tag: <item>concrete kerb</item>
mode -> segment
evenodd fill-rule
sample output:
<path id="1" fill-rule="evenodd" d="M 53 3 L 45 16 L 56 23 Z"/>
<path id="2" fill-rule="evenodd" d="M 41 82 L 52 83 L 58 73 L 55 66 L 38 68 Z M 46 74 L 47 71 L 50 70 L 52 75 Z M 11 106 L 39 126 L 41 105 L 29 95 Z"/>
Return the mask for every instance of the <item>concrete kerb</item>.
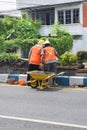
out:
<path id="1" fill-rule="evenodd" d="M 86 87 L 87 85 L 87 77 L 85 76 L 66 76 L 60 75 L 62 76 L 56 76 L 56 82 L 58 85 L 59 86 L 66 86 L 64 87 L 69 86 L 69 87 L 76 86 L 82 86 Z M 12 78 L 13 79 L 16 81 L 23 80 L 25 80 L 26 83 L 27 79 L 27 74 L 0 74 L 0 83 L 7 83 L 7 80 Z"/>
<path id="2" fill-rule="evenodd" d="M 0 83 L 0 86 L 7 87 L 22 87 L 21 85 L 17 84 L 13 84 L 5 83 Z M 26 86 L 22 86 L 24 87 L 28 87 Z"/>
<path id="3" fill-rule="evenodd" d="M 87 77 L 81 76 L 57 76 L 56 79 L 57 84 L 65 86 L 72 86 L 70 87 L 75 86 L 85 86 L 83 87 L 87 86 Z"/>
<path id="4" fill-rule="evenodd" d="M 17 82 L 22 79 L 26 82 L 27 80 L 27 75 L 25 74 L 0 74 L 0 85 L 3 86 L 1 85 L 8 86 L 8 85 L 11 86 L 9 85 L 14 86 L 20 86 Z M 12 84 L 8 83 L 9 78 L 10 79 L 13 79 L 14 80 L 14 84 L 10 83 Z"/>

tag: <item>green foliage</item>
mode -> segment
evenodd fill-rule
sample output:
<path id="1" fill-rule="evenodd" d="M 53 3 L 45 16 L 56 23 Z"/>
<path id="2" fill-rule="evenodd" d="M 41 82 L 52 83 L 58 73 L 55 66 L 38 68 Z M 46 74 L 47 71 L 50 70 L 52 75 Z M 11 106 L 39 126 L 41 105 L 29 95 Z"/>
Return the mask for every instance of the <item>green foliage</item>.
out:
<path id="1" fill-rule="evenodd" d="M 39 31 L 39 29 L 41 25 L 41 21 L 32 21 L 31 17 L 28 14 L 24 13 L 22 17 L 22 19 L 12 18 L 7 17 L 7 15 L 4 19 L 0 19 L 0 34 L 3 38 L 4 40 L 5 38 L 5 41 L 1 39 L 0 42 L 0 47 L 1 45 L 0 52 L 4 52 L 5 51 L 9 53 L 12 52 L 16 52 L 16 51 L 20 46 L 22 49 L 23 53 L 23 57 L 27 57 L 29 51 L 31 47 L 37 43 L 38 43 Z M 57 22 L 54 28 L 54 32 L 56 33 L 56 37 L 52 37 L 48 38 L 50 41 L 52 46 L 58 51 L 59 55 L 63 54 L 64 52 L 69 51 L 72 49 L 73 43 L 73 39 L 71 35 L 63 29 L 62 29 L 60 24 L 58 23 Z M 42 39 L 46 39 L 48 37 L 45 37 Z"/>
<path id="2" fill-rule="evenodd" d="M 6 15 L 3 19 L 3 23 L 5 28 L 7 29 L 5 30 L 9 30 L 12 29 L 19 20 L 20 19 L 15 18 L 11 18 L 7 16 Z"/>
<path id="3" fill-rule="evenodd" d="M 59 54 L 60 55 L 61 55 L 67 51 L 70 51 L 73 45 L 73 40 L 71 36 L 69 34 L 68 38 L 67 35 L 65 35 L 61 38 L 48 38 L 51 43 L 51 44 L 56 50 Z"/>
<path id="4" fill-rule="evenodd" d="M 54 24 L 51 29 L 52 29 L 51 32 L 56 38 L 56 43 L 54 42 L 57 46 L 58 44 L 57 48 L 60 49 L 58 51 L 60 55 L 67 51 L 70 51 L 72 49 L 73 45 L 73 37 L 63 28 L 62 27 L 58 22 Z M 51 44 L 54 46 L 56 45 Z"/>
<path id="5" fill-rule="evenodd" d="M 67 51 L 70 51 L 72 49 L 73 45 L 73 40 L 71 36 L 69 35 L 70 36 L 64 35 L 63 37 L 58 39 L 59 47 L 59 53 L 62 54 Z"/>
<path id="6" fill-rule="evenodd" d="M 0 19 L 0 37 L 2 35 L 3 37 L 4 33 L 6 33 L 6 29 L 3 23 L 3 21 L 4 20 Z"/>
<path id="7" fill-rule="evenodd" d="M 34 45 L 38 43 L 38 39 L 25 39 L 23 40 L 19 39 L 16 39 L 12 40 L 5 40 L 5 46 L 6 50 L 5 48 L 6 51 L 4 52 L 11 53 L 17 52 L 17 48 L 18 49 L 21 47 L 23 53 L 23 57 L 26 57 L 27 58 L 30 48 Z"/>
<path id="8" fill-rule="evenodd" d="M 5 63 L 11 63 L 15 62 L 20 58 L 18 54 L 14 53 L 1 53 L 0 56 L 0 63 L 4 62 Z"/>
<path id="9" fill-rule="evenodd" d="M 6 50 L 3 37 L 0 37 L 0 53 L 5 52 L 5 48 Z"/>
<path id="10" fill-rule="evenodd" d="M 81 63 L 85 61 L 87 61 L 87 51 L 78 51 L 77 54 L 77 58 L 79 63 Z"/>
<path id="11" fill-rule="evenodd" d="M 19 45 L 17 41 L 19 40 L 16 39 L 14 40 L 6 40 L 5 42 L 6 48 L 6 52 L 9 53 L 16 52 L 17 48 L 18 50 Z"/>
<path id="12" fill-rule="evenodd" d="M 38 30 L 41 26 L 41 21 L 37 20 L 36 20 L 32 22 L 34 27 Z"/>
<path id="13" fill-rule="evenodd" d="M 38 43 L 38 39 L 26 39 L 22 40 L 22 46 L 21 46 L 23 54 L 23 57 L 27 58 L 28 56 L 29 51 L 32 46 Z"/>
<path id="14" fill-rule="evenodd" d="M 20 38 L 24 39 L 28 38 L 32 38 L 36 36 L 37 32 L 36 31 L 38 30 L 35 30 L 34 26 L 30 23 L 27 21 L 23 19 L 21 20 L 16 24 L 15 28 L 15 32 L 14 32 L 15 34 L 15 38 Z"/>
<path id="15" fill-rule="evenodd" d="M 6 39 L 9 35 L 10 36 L 13 31 L 16 24 L 18 20 L 17 18 L 11 18 L 7 16 L 6 16 L 2 19 L 0 19 L 0 25 L 1 23 L 0 30 L 0 34 L 4 36 L 3 37 Z"/>
<path id="16" fill-rule="evenodd" d="M 56 22 L 53 26 L 52 24 L 51 33 L 51 34 L 58 37 L 59 38 L 65 35 L 67 35 L 67 36 L 71 34 L 67 32 L 65 28 L 63 28 L 61 24 L 58 22 Z"/>
<path id="17" fill-rule="evenodd" d="M 76 55 L 71 53 L 72 52 L 64 52 L 66 53 L 62 54 L 59 60 L 60 65 L 68 66 L 66 65 L 70 66 L 68 65 L 73 65 L 77 63 L 77 56 Z"/>
<path id="18" fill-rule="evenodd" d="M 32 21 L 29 15 L 28 17 L 28 14 L 24 14 L 23 17 L 23 19 L 11 18 L 10 18 L 6 16 L 5 18 L 1 19 L 0 20 L 0 34 L 3 35 L 3 36 L 6 40 L 19 38 L 21 39 L 32 38 L 36 38 L 34 37 L 39 38 L 37 37 L 41 34 L 39 34 L 39 30 L 41 23 L 40 21 Z"/>
<path id="19" fill-rule="evenodd" d="M 24 19 L 28 21 L 32 22 L 32 20 L 29 14 L 25 12 L 22 14 L 22 19 Z"/>

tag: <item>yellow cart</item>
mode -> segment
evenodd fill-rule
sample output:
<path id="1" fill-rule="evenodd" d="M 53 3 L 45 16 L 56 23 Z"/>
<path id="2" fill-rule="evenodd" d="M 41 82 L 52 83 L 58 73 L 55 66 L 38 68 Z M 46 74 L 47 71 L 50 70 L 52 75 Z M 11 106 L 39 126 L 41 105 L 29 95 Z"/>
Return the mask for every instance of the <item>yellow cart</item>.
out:
<path id="1" fill-rule="evenodd" d="M 30 71 L 26 73 L 30 75 L 30 81 L 27 82 L 31 84 L 29 85 L 33 88 L 37 86 L 37 87 L 39 90 L 43 90 L 45 88 L 50 88 L 51 87 L 51 83 L 49 82 L 53 81 L 50 79 L 53 79 L 55 76 L 55 74 L 50 72 L 38 71 Z"/>

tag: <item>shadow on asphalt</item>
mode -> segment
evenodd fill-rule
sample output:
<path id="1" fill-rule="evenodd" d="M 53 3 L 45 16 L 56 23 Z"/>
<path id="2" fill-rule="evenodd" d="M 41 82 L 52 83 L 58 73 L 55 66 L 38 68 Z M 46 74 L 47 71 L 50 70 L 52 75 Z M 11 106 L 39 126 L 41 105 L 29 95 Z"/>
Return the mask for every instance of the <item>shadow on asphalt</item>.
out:
<path id="1" fill-rule="evenodd" d="M 44 91 L 42 92 L 46 91 L 48 92 L 52 91 L 50 92 L 55 91 L 59 91 L 63 89 L 65 87 L 53 87 L 49 88 L 44 88 L 43 90 L 37 89 L 35 90 L 40 91 Z"/>

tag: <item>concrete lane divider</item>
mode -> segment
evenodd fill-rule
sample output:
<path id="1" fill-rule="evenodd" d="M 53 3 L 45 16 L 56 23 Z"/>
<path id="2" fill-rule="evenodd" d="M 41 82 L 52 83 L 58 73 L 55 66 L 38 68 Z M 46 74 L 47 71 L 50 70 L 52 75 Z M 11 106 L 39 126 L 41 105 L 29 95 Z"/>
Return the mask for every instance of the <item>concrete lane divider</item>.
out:
<path id="1" fill-rule="evenodd" d="M 56 78 L 56 82 L 58 85 L 65 86 L 87 86 L 87 77 L 81 76 L 57 76 Z"/>
<path id="2" fill-rule="evenodd" d="M 10 74 L 0 74 L 0 83 L 6 83 L 8 78 L 8 75 Z"/>
<path id="3" fill-rule="evenodd" d="M 7 82 L 11 84 L 18 84 L 24 86 L 22 85 L 26 85 L 27 79 L 27 75 L 25 74 L 10 74 L 9 73 Z M 14 82 L 13 80 L 14 78 Z"/>
<path id="4" fill-rule="evenodd" d="M 74 85 L 80 86 L 78 85 L 83 86 L 87 86 L 87 77 L 85 76 L 66 76 L 60 75 L 62 76 L 58 75 L 56 77 L 56 82 L 58 85 L 59 87 L 59 85 L 62 86 L 76 86 Z M 27 80 L 27 74 L 0 74 L 0 83 L 7 83 L 7 81 L 11 79 L 14 80 L 15 83 L 18 83 L 18 81 L 23 80 L 24 80 L 26 84 Z"/>

